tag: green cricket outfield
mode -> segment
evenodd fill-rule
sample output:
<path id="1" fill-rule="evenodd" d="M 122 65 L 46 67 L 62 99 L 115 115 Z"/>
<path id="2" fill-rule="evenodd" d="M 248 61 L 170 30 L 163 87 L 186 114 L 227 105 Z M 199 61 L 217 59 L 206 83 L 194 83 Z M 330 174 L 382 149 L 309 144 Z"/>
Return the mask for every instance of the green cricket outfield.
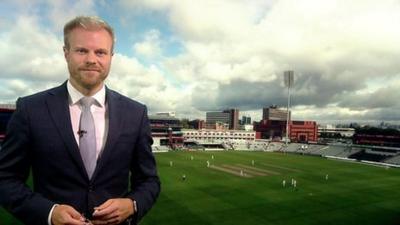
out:
<path id="1" fill-rule="evenodd" d="M 156 204 L 141 222 L 142 225 L 261 225 L 303 225 L 323 224 L 346 225 L 350 224 L 359 225 L 391 225 L 400 224 L 400 169 L 380 167 L 355 163 L 339 161 L 318 157 L 289 154 L 262 152 L 226 151 L 205 152 L 201 151 L 177 151 L 165 153 L 157 153 L 156 158 L 162 185 L 162 191 Z M 1 210 L 0 215 L 0 225 L 19 224 Z M 292 178 L 296 183 L 296 188 L 292 184 Z"/>

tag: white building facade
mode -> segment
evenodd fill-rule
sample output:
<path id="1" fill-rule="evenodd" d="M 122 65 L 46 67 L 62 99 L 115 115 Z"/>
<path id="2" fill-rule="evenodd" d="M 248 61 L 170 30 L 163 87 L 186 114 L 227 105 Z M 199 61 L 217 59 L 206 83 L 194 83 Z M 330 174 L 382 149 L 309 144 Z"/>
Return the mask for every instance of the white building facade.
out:
<path id="1" fill-rule="evenodd" d="M 256 135 L 256 131 L 230 130 L 221 131 L 213 130 L 182 130 L 184 140 L 206 141 L 207 142 L 216 142 L 237 141 L 255 141 Z"/>

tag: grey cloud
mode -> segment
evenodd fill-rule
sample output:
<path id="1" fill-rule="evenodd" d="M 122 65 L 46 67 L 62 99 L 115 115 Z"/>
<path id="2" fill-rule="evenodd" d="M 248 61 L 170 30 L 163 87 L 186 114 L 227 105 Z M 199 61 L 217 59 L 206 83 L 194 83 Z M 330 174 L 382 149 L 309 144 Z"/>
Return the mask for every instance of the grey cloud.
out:
<path id="1" fill-rule="evenodd" d="M 309 72 L 301 72 L 297 77 L 295 74 L 295 83 L 293 89 L 293 105 L 314 105 L 320 107 L 337 102 L 337 96 L 341 96 L 345 93 L 356 91 L 365 87 L 364 83 L 361 82 L 356 78 L 349 76 L 350 77 L 338 76 L 336 77 L 332 75 L 324 75 L 313 72 Z"/>
<path id="2" fill-rule="evenodd" d="M 210 111 L 219 110 L 219 106 L 217 105 L 216 98 L 215 99 L 217 92 L 213 89 L 209 88 L 207 84 L 202 84 L 204 85 L 197 85 L 197 86 L 193 91 L 191 95 L 191 105 L 197 109 L 201 111 Z"/>
<path id="3" fill-rule="evenodd" d="M 382 109 L 389 109 L 400 105 L 399 102 L 400 96 L 399 87 L 393 86 L 389 86 L 387 87 L 381 88 L 371 93 L 358 94 L 356 93 L 347 94 L 347 96 L 341 96 L 339 106 L 351 108 L 360 109 L 380 110 L 385 111 Z"/>
<path id="4" fill-rule="evenodd" d="M 318 121 L 322 121 L 335 123 L 358 122 L 362 122 L 375 123 L 380 121 L 384 121 L 396 123 L 399 123 L 400 119 L 400 107 L 395 107 L 391 108 L 379 109 L 374 109 L 370 110 L 364 114 L 357 115 L 357 116 L 346 114 L 347 113 L 330 112 L 323 114 L 318 115 L 314 115 L 313 119 Z"/>
<path id="5" fill-rule="evenodd" d="M 370 110 L 363 118 L 363 119 L 368 120 L 387 121 L 400 121 L 400 107 L 398 106 L 391 108 L 378 109 Z"/>
<path id="6" fill-rule="evenodd" d="M 246 110 L 251 110 L 274 104 L 284 107 L 287 103 L 287 90 L 283 85 L 283 74 L 274 80 L 269 82 L 250 82 L 244 79 L 239 79 L 233 80 L 228 84 L 220 84 L 214 95 L 215 101 L 208 107 L 201 107 L 205 102 L 210 103 L 210 97 L 202 98 L 198 95 L 204 95 L 205 90 L 203 91 L 194 92 L 195 98 L 194 105 L 199 107 L 199 109 L 220 107 L 218 108 L 237 107 Z M 292 91 L 291 96 L 293 106 L 304 105 L 322 107 L 336 102 L 336 97 L 349 92 L 356 91 L 364 86 L 350 78 L 346 81 L 332 79 L 313 72 L 302 72 L 295 76 L 295 84 Z"/>
<path id="7" fill-rule="evenodd" d="M 274 104 L 282 106 L 282 105 L 286 105 L 287 98 L 279 80 L 275 80 L 271 82 L 249 82 L 245 80 L 233 80 L 230 84 L 224 85 L 220 85 L 219 92 L 217 98 L 217 102 L 221 107 L 226 108 L 235 107 L 239 108 L 243 110 L 250 110 L 257 109 Z"/>
<path id="8" fill-rule="evenodd" d="M 249 110 L 258 109 L 273 104 L 282 105 L 286 105 L 286 96 L 278 80 L 271 82 L 251 82 L 240 79 L 233 80 L 228 84 L 219 84 L 215 90 L 206 88 L 206 87 L 196 89 L 192 94 L 192 105 L 199 110 L 206 111 L 221 110 L 233 107 L 243 110 Z"/>
<path id="9" fill-rule="evenodd" d="M 16 101 L 18 97 L 21 97 L 33 94 L 37 92 L 45 90 L 54 87 L 58 86 L 67 79 L 65 79 L 58 81 L 53 82 L 49 81 L 48 82 L 44 82 L 40 80 L 36 81 L 21 80 L 13 79 L 15 80 L 0 79 L 2 92 L 2 94 L 0 97 L 0 102 L 3 102 L 12 103 Z"/>

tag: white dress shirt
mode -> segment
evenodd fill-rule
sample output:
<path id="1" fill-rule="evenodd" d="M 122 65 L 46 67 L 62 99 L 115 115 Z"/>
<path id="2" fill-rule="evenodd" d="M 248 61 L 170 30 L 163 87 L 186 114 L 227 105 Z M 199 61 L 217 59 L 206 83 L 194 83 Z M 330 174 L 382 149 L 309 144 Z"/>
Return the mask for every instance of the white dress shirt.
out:
<path id="1" fill-rule="evenodd" d="M 96 157 L 97 159 L 104 147 L 106 140 L 108 129 L 108 116 L 107 109 L 105 101 L 105 86 L 103 85 L 102 89 L 92 96 L 96 100 L 95 104 L 91 105 L 91 111 L 95 122 L 96 142 Z M 70 111 L 71 123 L 75 139 L 79 146 L 79 133 L 78 135 L 80 119 L 81 111 L 81 106 L 79 103 L 79 101 L 84 95 L 74 88 L 68 80 L 67 87 L 69 95 L 69 107 Z"/>
<path id="2" fill-rule="evenodd" d="M 95 122 L 96 142 L 96 160 L 102 152 L 104 148 L 106 142 L 108 131 L 108 112 L 106 103 L 105 99 L 106 97 L 105 86 L 103 85 L 102 89 L 98 91 L 95 95 L 91 96 L 96 100 L 95 104 L 91 105 L 91 111 Z M 68 79 L 67 88 L 69 96 L 69 107 L 71 122 L 72 127 L 75 139 L 79 147 L 79 133 L 78 135 L 80 119 L 81 111 L 81 106 L 78 101 L 85 96 L 77 90 L 77 89 L 73 87 Z M 51 216 L 53 211 L 57 204 L 55 204 L 49 213 L 48 220 L 48 224 L 52 225 L 51 220 Z"/>

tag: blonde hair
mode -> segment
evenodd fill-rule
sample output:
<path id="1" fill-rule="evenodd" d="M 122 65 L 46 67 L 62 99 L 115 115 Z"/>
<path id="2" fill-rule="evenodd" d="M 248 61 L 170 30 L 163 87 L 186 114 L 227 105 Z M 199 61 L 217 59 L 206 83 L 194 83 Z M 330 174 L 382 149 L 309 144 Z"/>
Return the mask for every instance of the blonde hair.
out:
<path id="1" fill-rule="evenodd" d="M 112 39 L 112 46 L 111 50 L 113 53 L 114 42 L 115 44 L 115 38 L 113 29 L 108 23 L 96 16 L 78 16 L 73 19 L 65 24 L 64 29 L 64 42 L 65 48 L 69 49 L 70 45 L 69 40 L 69 35 L 74 29 L 79 27 L 82 28 L 89 30 L 94 30 L 105 29 L 110 35 Z"/>

